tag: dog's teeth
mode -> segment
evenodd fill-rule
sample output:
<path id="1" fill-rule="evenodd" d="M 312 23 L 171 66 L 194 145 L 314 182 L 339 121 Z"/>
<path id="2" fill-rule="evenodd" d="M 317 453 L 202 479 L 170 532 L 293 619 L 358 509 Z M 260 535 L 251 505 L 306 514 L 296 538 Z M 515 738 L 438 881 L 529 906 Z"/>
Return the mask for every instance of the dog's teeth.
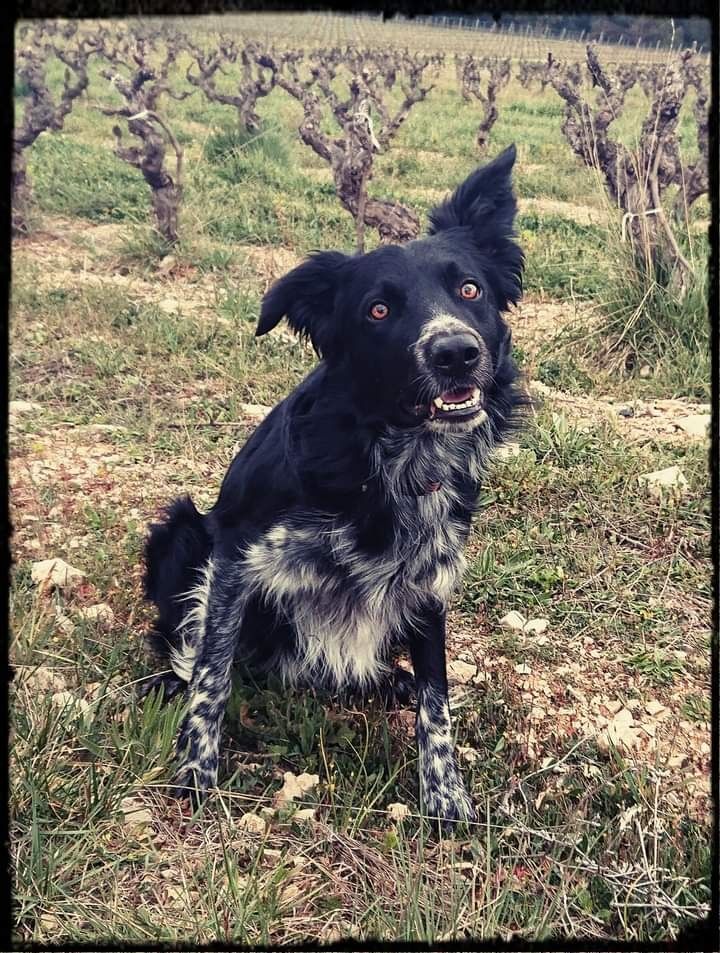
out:
<path id="1" fill-rule="evenodd" d="M 436 407 L 441 408 L 443 407 L 443 403 L 442 398 L 440 395 L 433 400 L 433 403 Z"/>

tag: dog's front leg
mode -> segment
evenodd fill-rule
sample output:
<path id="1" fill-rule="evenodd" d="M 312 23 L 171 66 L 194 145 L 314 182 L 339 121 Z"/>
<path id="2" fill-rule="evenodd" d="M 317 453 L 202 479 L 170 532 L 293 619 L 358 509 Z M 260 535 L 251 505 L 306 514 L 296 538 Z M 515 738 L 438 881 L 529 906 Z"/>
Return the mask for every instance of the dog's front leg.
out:
<path id="1" fill-rule="evenodd" d="M 439 818 L 445 825 L 460 820 L 475 820 L 475 812 L 456 763 L 449 707 L 445 650 L 445 611 L 437 606 L 432 606 L 426 610 L 410 638 L 410 649 L 415 675 L 417 694 L 416 739 L 418 748 L 421 795 L 426 815 Z"/>
<path id="2" fill-rule="evenodd" d="M 186 693 L 188 711 L 181 725 L 177 746 L 177 766 L 172 792 L 177 797 L 190 797 L 195 806 L 203 801 L 209 789 L 217 783 L 220 730 L 231 688 L 231 674 L 236 645 L 241 629 L 243 606 L 237 597 L 224 606 L 212 588 L 208 600 L 208 609 L 203 630 L 200 634 L 198 655 Z"/>

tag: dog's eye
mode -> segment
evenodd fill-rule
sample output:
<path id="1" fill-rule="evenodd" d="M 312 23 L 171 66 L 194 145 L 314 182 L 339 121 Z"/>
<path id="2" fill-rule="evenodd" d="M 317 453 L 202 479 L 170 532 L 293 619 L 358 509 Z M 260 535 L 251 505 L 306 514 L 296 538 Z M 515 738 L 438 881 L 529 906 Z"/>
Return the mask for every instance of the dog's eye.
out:
<path id="1" fill-rule="evenodd" d="M 371 318 L 377 321 L 381 321 L 387 318 L 389 314 L 389 307 L 384 302 L 378 301 L 371 306 L 368 313 Z"/>
<path id="2" fill-rule="evenodd" d="M 462 298 L 469 300 L 475 299 L 479 297 L 481 293 L 481 291 L 476 283 L 471 281 L 465 281 L 460 288 L 460 294 Z"/>

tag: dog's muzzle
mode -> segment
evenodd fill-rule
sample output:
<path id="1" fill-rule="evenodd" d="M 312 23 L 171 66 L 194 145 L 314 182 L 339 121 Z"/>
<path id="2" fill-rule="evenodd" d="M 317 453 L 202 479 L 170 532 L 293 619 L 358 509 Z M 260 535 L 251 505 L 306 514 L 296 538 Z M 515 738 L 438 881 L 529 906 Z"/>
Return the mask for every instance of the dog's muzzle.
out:
<path id="1" fill-rule="evenodd" d="M 437 384 L 437 391 L 428 403 L 415 406 L 417 413 L 431 419 L 465 422 L 474 419 L 478 425 L 488 417 L 483 405 L 484 395 L 481 383 L 488 378 L 489 355 L 482 339 L 470 330 L 459 328 L 434 334 L 422 343 L 422 362 L 429 378 Z"/>

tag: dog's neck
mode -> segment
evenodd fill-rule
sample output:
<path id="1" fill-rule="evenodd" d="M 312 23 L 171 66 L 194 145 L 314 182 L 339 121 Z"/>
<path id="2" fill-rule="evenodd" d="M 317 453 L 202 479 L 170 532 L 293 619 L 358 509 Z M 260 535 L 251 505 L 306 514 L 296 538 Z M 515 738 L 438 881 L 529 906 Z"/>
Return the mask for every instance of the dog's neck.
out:
<path id="1" fill-rule="evenodd" d="M 372 450 L 373 475 L 390 497 L 422 496 L 453 485 L 459 480 L 466 480 L 468 476 L 474 481 L 479 483 L 494 442 L 491 430 L 484 425 L 465 432 L 434 431 L 422 426 L 404 429 L 389 427 L 377 439 Z"/>

